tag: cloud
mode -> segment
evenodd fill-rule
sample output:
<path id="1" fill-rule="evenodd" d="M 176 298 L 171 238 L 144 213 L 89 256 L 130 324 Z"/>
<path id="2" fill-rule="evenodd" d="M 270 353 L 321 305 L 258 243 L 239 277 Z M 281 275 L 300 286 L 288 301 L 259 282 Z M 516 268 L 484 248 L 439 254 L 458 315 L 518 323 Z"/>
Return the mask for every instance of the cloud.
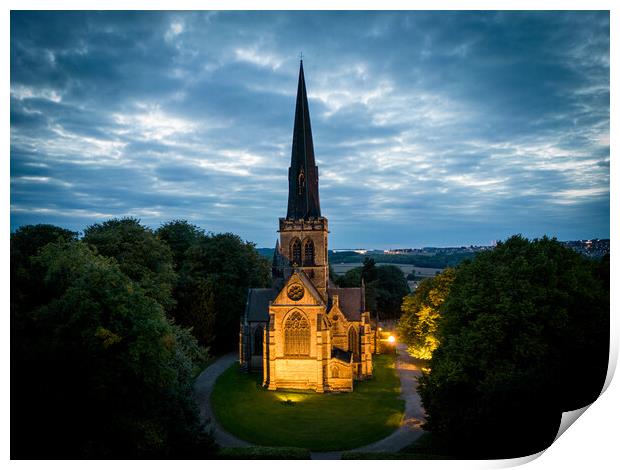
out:
<path id="1" fill-rule="evenodd" d="M 169 42 L 182 33 L 183 33 L 184 29 L 184 23 L 179 21 L 174 21 L 172 22 L 171 22 L 169 27 L 165 34 L 165 40 Z"/>
<path id="2" fill-rule="evenodd" d="M 153 226 L 174 218 L 186 218 L 210 231 L 233 231 L 261 246 L 273 244 L 278 218 L 285 213 L 299 51 L 303 51 L 315 150 L 319 166 L 322 211 L 330 219 L 332 247 L 366 246 L 373 247 L 488 243 L 516 232 L 531 236 L 550 234 L 564 239 L 609 237 L 609 13 L 601 12 L 11 12 L 11 226 L 45 221 L 77 229 L 112 216 L 134 215 Z"/>

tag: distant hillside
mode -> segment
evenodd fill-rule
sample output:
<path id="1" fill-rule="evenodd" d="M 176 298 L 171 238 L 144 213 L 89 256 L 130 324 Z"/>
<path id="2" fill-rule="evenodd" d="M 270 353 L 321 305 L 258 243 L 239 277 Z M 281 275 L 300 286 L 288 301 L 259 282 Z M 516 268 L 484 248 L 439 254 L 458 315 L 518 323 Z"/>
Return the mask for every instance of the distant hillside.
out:
<path id="1" fill-rule="evenodd" d="M 274 248 L 257 248 L 258 253 L 262 256 L 270 260 L 272 260 L 274 251 Z"/>
<path id="2" fill-rule="evenodd" d="M 352 251 L 348 252 L 336 252 L 336 253 L 329 251 L 329 261 L 331 264 L 350 263 L 362 263 L 365 257 L 374 259 L 376 263 L 405 264 L 414 265 L 419 267 L 436 268 L 444 268 L 454 266 L 466 259 L 470 259 L 474 257 L 476 253 L 470 252 L 436 253 L 431 255 L 409 254 L 394 254 L 374 253 L 360 254 Z"/>
<path id="3" fill-rule="evenodd" d="M 476 254 L 471 252 L 436 253 L 431 255 L 407 254 L 387 254 L 372 252 L 374 253 L 361 254 L 351 251 L 337 252 L 329 251 L 328 255 L 330 264 L 351 263 L 362 263 L 366 257 L 374 259 L 376 263 L 407 264 L 414 265 L 420 267 L 435 268 L 439 269 L 454 266 L 466 259 L 471 259 Z M 257 248 L 259 254 L 270 260 L 272 259 L 274 250 L 273 248 Z"/>
<path id="4" fill-rule="evenodd" d="M 362 263 L 366 257 L 374 259 L 376 263 L 411 265 L 418 267 L 442 269 L 455 266 L 464 260 L 473 258 L 479 252 L 493 248 L 481 246 L 479 247 L 425 248 L 402 252 L 388 254 L 378 250 L 361 254 L 354 251 L 341 251 L 335 252 L 330 250 L 328 254 L 330 264 L 351 264 Z M 609 239 L 592 239 L 588 240 L 567 241 L 560 242 L 587 257 L 599 258 L 610 252 L 609 245 Z M 258 252 L 267 259 L 272 260 L 274 248 L 257 248 Z"/>

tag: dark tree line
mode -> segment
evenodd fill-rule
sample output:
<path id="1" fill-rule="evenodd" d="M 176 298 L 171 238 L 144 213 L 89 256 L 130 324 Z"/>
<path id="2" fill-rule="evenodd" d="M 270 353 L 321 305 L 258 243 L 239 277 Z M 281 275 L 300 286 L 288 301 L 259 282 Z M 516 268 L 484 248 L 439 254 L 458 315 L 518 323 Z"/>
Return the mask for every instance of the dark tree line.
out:
<path id="1" fill-rule="evenodd" d="M 155 232 L 141 225 L 137 219 L 115 219 L 86 228 L 82 240 L 73 232 L 50 225 L 24 226 L 11 235 L 11 452 L 13 458 L 204 458 L 214 453 L 213 438 L 204 432 L 191 391 L 195 375 L 206 364 L 209 350 L 217 352 L 236 348 L 238 337 L 238 324 L 248 286 L 268 283 L 269 270 L 250 245 L 232 234 L 210 235 L 184 221 L 172 221 Z"/>
<path id="2" fill-rule="evenodd" d="M 609 256 L 592 262 L 549 238 L 531 241 L 515 235 L 491 251 L 482 253 L 458 266 L 439 311 L 437 338 L 440 344 L 432 355 L 429 372 L 422 376 L 419 389 L 428 418 L 426 428 L 431 432 L 434 449 L 430 452 L 473 458 L 507 458 L 527 455 L 541 451 L 551 444 L 558 430 L 562 412 L 584 407 L 594 401 L 601 392 L 607 372 L 609 348 Z"/>
<path id="3" fill-rule="evenodd" d="M 213 352 L 220 353 L 232 350 L 238 346 L 240 317 L 245 307 L 248 287 L 269 287 L 271 283 L 270 264 L 256 252 L 253 244 L 244 242 L 236 235 L 228 233 L 213 235 L 207 235 L 198 228 L 183 221 L 173 221 L 158 228 L 157 235 L 173 249 L 173 255 L 178 272 L 178 280 L 175 286 L 173 298 L 177 301 L 171 315 L 181 324 L 192 327 L 194 334 L 200 343 L 210 347 Z"/>
<path id="4" fill-rule="evenodd" d="M 430 268 L 443 268 L 455 266 L 463 260 L 473 258 L 474 253 L 468 252 L 441 253 L 434 253 L 429 255 L 411 254 L 392 254 L 374 253 L 362 254 L 352 251 L 337 252 L 329 251 L 329 262 L 334 264 L 345 263 L 362 263 L 366 258 L 371 259 L 378 263 L 404 264 Z M 269 252 L 265 252 L 265 256 L 269 256 Z"/>
<path id="5" fill-rule="evenodd" d="M 347 271 L 343 276 L 337 276 L 331 271 L 330 276 L 339 287 L 359 287 L 363 279 L 366 293 L 365 300 L 367 309 L 374 314 L 378 314 L 381 319 L 389 319 L 398 318 L 403 297 L 410 292 L 402 270 L 395 265 L 376 265 L 374 260 L 370 258 L 365 258 L 363 266 Z"/>

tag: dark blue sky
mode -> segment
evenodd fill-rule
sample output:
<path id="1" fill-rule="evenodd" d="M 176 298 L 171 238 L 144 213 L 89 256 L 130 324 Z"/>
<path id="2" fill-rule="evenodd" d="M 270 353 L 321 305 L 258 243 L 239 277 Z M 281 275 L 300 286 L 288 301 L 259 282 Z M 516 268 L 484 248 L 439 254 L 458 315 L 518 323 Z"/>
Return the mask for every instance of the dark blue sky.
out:
<path id="1" fill-rule="evenodd" d="M 77 230 L 115 216 L 135 216 L 152 227 L 180 217 L 213 232 L 232 231 L 262 247 L 275 244 L 278 217 L 285 215 L 299 51 L 303 51 L 316 158 L 319 166 L 322 213 L 329 219 L 331 248 L 487 244 L 518 232 L 533 238 L 547 234 L 562 239 L 609 238 L 609 16 L 607 12 L 235 12 L 221 13 L 11 12 L 11 229 L 30 223 L 52 223 Z"/>

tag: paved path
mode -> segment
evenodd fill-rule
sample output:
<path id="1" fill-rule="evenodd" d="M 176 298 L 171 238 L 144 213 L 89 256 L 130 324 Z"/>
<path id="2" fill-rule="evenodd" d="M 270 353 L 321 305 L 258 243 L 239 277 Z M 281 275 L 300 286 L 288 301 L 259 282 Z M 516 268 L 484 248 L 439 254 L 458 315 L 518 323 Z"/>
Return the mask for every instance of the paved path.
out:
<path id="1" fill-rule="evenodd" d="M 219 358 L 201 373 L 196 380 L 194 384 L 194 392 L 199 407 L 201 418 L 206 421 L 205 427 L 212 432 L 217 443 L 224 447 L 234 447 L 251 446 L 251 444 L 234 436 L 223 429 L 214 416 L 210 401 L 210 396 L 217 378 L 234 363 L 238 361 L 238 353 L 232 352 Z"/>
<path id="2" fill-rule="evenodd" d="M 417 386 L 417 378 L 421 376 L 421 370 L 415 363 L 414 359 L 407 353 L 406 344 L 399 343 L 397 349 L 398 355 L 396 361 L 396 366 L 401 382 L 401 397 L 405 402 L 405 411 L 401 425 L 395 432 L 381 440 L 377 442 L 352 450 L 362 452 L 375 452 L 379 451 L 392 452 L 396 452 L 418 439 L 423 433 L 421 426 L 424 422 L 424 411 L 422 407 L 421 400 L 416 390 Z"/>
<path id="3" fill-rule="evenodd" d="M 424 431 L 420 428 L 424 418 L 424 413 L 419 396 L 416 391 L 417 379 L 421 374 L 420 369 L 406 351 L 406 345 L 398 344 L 397 351 L 396 368 L 401 380 L 401 398 L 405 400 L 405 411 L 401 425 L 395 432 L 380 441 L 351 450 L 357 452 L 396 452 L 418 439 Z M 216 442 L 223 447 L 236 447 L 253 445 L 234 436 L 223 429 L 216 421 L 210 403 L 210 396 L 217 378 L 222 373 L 233 363 L 238 360 L 238 353 L 230 353 L 219 358 L 199 375 L 194 385 L 195 394 L 202 418 L 208 420 L 206 427 L 213 432 Z M 313 459 L 340 459 L 343 452 L 338 451 L 334 452 L 315 452 L 311 454 Z"/>
<path id="4" fill-rule="evenodd" d="M 401 382 L 401 397 L 405 402 L 405 412 L 400 427 L 390 435 L 381 440 L 365 446 L 350 450 L 349 452 L 396 452 L 418 439 L 424 431 L 420 428 L 424 420 L 424 411 L 421 404 L 421 400 L 416 390 L 417 384 L 417 378 L 421 376 L 421 371 L 411 356 L 407 353 L 406 345 L 401 343 L 397 348 L 396 368 Z M 311 454 L 312 459 L 340 459 L 343 452 L 316 452 Z"/>

